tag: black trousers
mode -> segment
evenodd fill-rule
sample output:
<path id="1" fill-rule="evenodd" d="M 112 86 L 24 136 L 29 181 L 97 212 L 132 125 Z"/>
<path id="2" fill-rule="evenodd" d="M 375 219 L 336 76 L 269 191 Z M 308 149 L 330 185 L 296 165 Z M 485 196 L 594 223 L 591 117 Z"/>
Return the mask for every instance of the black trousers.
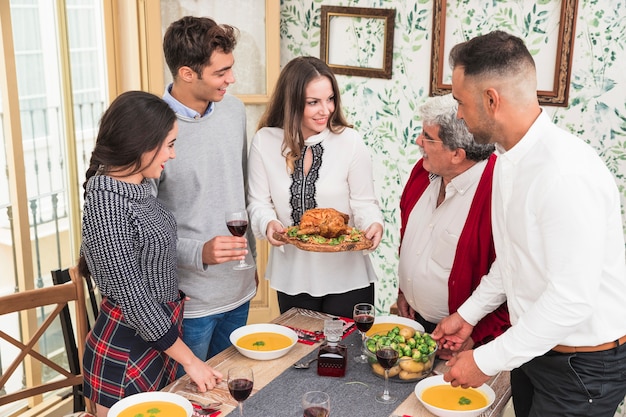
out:
<path id="1" fill-rule="evenodd" d="M 606 351 L 585 353 L 560 353 L 551 351 L 530 361 L 511 372 L 511 386 L 516 417 L 578 416 L 583 417 L 613 417 L 618 406 L 626 394 L 626 344 Z"/>
<path id="2" fill-rule="evenodd" d="M 349 318 L 353 318 L 353 309 L 355 304 L 360 303 L 367 303 L 374 304 L 374 282 L 367 287 L 337 294 L 330 294 L 318 297 L 314 297 L 307 293 L 302 293 L 295 295 L 290 295 L 277 291 L 278 301 L 281 314 L 293 307 L 303 308 Z"/>
<path id="3" fill-rule="evenodd" d="M 414 312 L 414 320 L 416 321 L 424 327 L 424 331 L 427 333 L 432 333 L 436 327 L 437 323 L 433 323 L 428 321 L 421 316 L 418 312 Z"/>

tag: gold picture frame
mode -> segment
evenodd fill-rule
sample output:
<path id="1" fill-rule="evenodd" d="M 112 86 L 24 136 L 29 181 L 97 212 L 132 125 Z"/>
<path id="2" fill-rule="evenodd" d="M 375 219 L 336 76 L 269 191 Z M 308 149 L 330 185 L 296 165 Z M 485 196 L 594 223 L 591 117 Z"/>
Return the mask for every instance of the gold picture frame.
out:
<path id="1" fill-rule="evenodd" d="M 321 25 L 320 58 L 329 65 L 335 74 L 391 79 L 392 75 L 393 43 L 395 20 L 395 9 L 388 9 L 330 6 L 321 6 Z M 358 48 L 351 48 L 357 42 L 366 42 Z"/>
<path id="2" fill-rule="evenodd" d="M 549 79 L 546 85 L 538 85 L 537 95 L 541 105 L 568 106 L 568 100 L 571 72 L 571 65 L 575 36 L 575 24 L 578 4 L 578 0 L 561 0 L 560 17 L 558 31 L 558 39 L 556 46 L 555 56 L 551 57 L 554 62 L 553 78 Z M 446 94 L 451 91 L 451 84 L 444 82 L 445 62 L 447 62 L 447 56 L 453 45 L 446 44 L 446 0 L 434 0 L 433 11 L 433 25 L 430 91 L 430 96 Z"/>

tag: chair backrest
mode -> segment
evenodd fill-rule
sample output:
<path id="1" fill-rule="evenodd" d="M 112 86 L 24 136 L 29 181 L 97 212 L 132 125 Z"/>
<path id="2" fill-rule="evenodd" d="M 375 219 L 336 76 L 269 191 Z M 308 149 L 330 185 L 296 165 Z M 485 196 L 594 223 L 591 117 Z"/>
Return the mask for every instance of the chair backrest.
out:
<path id="1" fill-rule="evenodd" d="M 24 291 L 0 297 L 0 321 L 4 315 L 17 312 L 21 314 L 21 319 L 30 323 L 38 323 L 31 318 L 36 316 L 37 311 L 51 311 L 31 334 L 22 336 L 23 342 L 0 330 L 0 338 L 15 346 L 21 351 L 0 377 L 0 389 L 4 388 L 9 379 L 19 367 L 20 364 L 30 356 L 30 360 L 37 361 L 57 372 L 60 376 L 48 382 L 35 382 L 27 384 L 28 386 L 17 391 L 0 396 L 0 406 L 20 400 L 63 388 L 81 385 L 83 380 L 80 366 L 78 370 L 66 369 L 39 353 L 39 343 L 41 338 L 57 317 L 62 317 L 62 313 L 68 306 L 69 302 L 74 301 L 77 335 L 76 339 L 78 358 L 80 365 L 87 333 L 86 320 L 85 299 L 83 282 L 76 271 L 70 271 L 70 281 L 66 283 L 44 288 Z M 73 361 L 68 357 L 68 363 Z"/>
<path id="2" fill-rule="evenodd" d="M 88 313 L 89 319 L 87 325 L 88 330 L 91 330 L 91 323 L 95 323 L 95 319 L 97 318 L 99 311 L 99 306 L 102 300 L 102 296 L 95 284 L 92 277 L 90 275 L 89 277 L 83 276 L 85 283 L 87 292 L 85 294 L 89 301 L 90 309 Z M 79 275 L 78 268 L 72 268 L 70 271 Z"/>
<path id="3" fill-rule="evenodd" d="M 75 375 L 81 375 L 81 359 L 75 335 L 73 329 L 70 311 L 67 305 L 62 310 L 59 315 L 62 332 L 70 370 Z M 73 273 L 78 276 L 78 268 L 59 269 L 51 271 L 52 280 L 55 286 L 71 282 Z M 73 398 L 73 412 L 85 411 L 85 401 L 82 384 L 73 386 L 72 390 Z M 90 331 L 89 319 L 88 314 L 84 314 L 87 325 L 87 330 Z M 75 276 L 76 281 L 80 281 L 81 277 Z"/>
<path id="4" fill-rule="evenodd" d="M 87 321 L 86 323 L 87 331 L 91 330 L 93 324 L 99 313 L 99 306 L 102 300 L 102 297 L 92 278 L 80 275 L 79 271 L 77 267 L 73 267 L 66 269 L 60 269 L 51 271 L 52 278 L 55 285 L 62 284 L 70 281 L 71 279 L 70 275 L 75 273 L 75 276 L 78 281 L 83 280 L 85 285 L 84 290 L 85 294 Z"/>

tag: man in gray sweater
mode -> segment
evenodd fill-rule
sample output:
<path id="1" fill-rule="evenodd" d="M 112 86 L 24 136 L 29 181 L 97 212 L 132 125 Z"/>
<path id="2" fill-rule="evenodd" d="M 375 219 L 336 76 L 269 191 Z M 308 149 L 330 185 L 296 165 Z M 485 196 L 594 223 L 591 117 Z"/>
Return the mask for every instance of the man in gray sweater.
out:
<path id="1" fill-rule="evenodd" d="M 183 327 L 183 340 L 199 358 L 207 359 L 230 346 L 229 335 L 233 330 L 246 324 L 250 301 L 256 293 L 256 269 L 234 270 L 235 261 L 245 259 L 248 264 L 254 264 L 255 242 L 250 232 L 248 238 L 231 236 L 226 226 L 225 211 L 246 208 L 246 177 L 247 153 L 245 108 L 242 102 L 233 96 L 226 94 L 226 87 L 235 81 L 232 70 L 234 60 L 232 52 L 236 44 L 237 29 L 227 25 L 219 25 L 211 19 L 188 16 L 172 23 L 165 33 L 163 46 L 165 58 L 173 77 L 173 83 L 166 88 L 163 98 L 177 114 L 179 129 L 176 144 L 176 159 L 167 164 L 160 179 L 154 182 L 155 194 L 174 214 L 178 227 L 178 239 L 177 250 L 179 287 L 189 298 L 185 305 Z"/>

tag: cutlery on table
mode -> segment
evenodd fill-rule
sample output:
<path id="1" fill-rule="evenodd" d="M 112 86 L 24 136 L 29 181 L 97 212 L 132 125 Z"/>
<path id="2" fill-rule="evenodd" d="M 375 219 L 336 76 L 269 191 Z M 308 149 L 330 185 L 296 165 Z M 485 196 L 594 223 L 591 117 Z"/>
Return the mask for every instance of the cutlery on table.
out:
<path id="1" fill-rule="evenodd" d="M 190 401 L 194 409 L 194 414 L 201 415 L 210 415 L 220 410 L 220 406 L 222 405 L 222 402 L 212 400 L 203 396 L 191 393 L 184 391 L 177 391 L 176 394 L 180 395 Z M 191 382 L 190 381 L 189 385 L 193 384 L 195 387 L 195 383 Z"/>
<path id="2" fill-rule="evenodd" d="M 299 369 L 309 369 L 311 364 L 312 363 L 318 360 L 317 356 L 316 358 L 310 359 L 309 361 L 301 362 L 294 363 L 294 368 Z"/>
<path id="3" fill-rule="evenodd" d="M 192 400 L 190 400 L 191 403 L 194 409 L 194 415 L 203 416 L 210 416 L 219 411 L 219 405 L 221 405 L 221 403 L 213 403 L 208 405 L 210 406 L 204 406 Z"/>
<path id="4" fill-rule="evenodd" d="M 299 340 L 301 340 L 316 343 L 320 341 L 320 337 L 324 336 L 323 335 L 323 332 L 315 332 L 312 334 L 307 333 L 301 329 L 290 327 L 297 335 Z"/>

